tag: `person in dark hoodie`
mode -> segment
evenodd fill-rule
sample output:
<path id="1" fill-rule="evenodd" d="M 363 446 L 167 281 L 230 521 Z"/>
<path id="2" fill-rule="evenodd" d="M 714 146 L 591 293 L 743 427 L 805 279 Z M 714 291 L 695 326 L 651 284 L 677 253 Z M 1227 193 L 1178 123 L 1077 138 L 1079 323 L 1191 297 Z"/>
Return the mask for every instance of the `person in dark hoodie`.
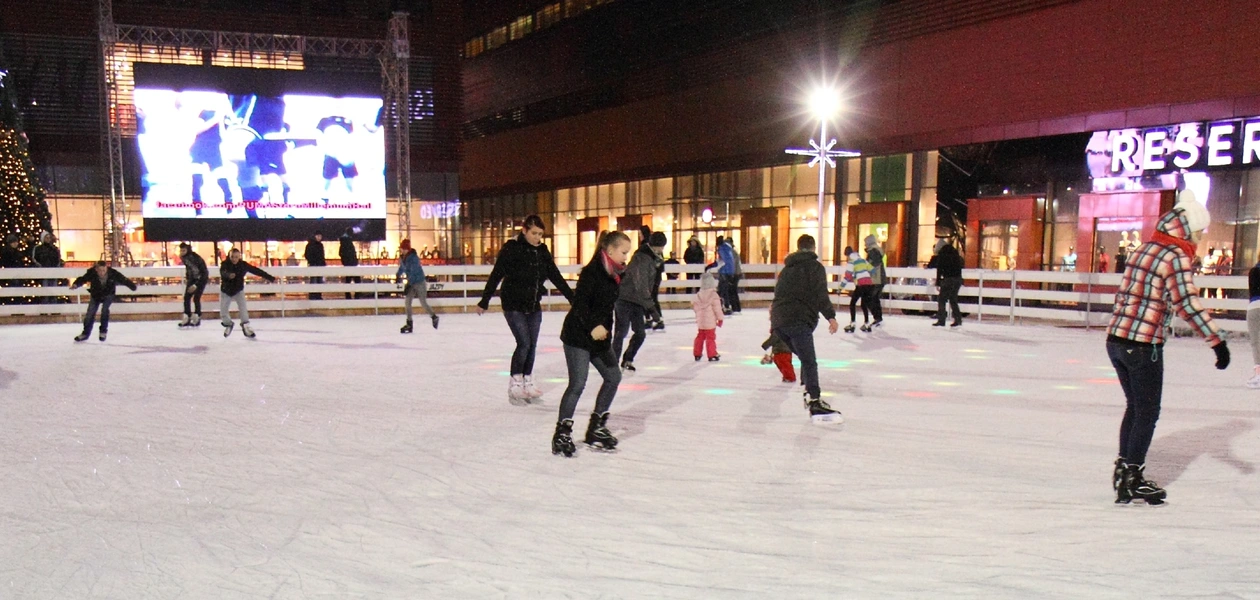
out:
<path id="1" fill-rule="evenodd" d="M 110 308 L 116 297 L 116 288 L 120 284 L 134 291 L 138 288 L 136 284 L 103 261 L 99 261 L 73 282 L 68 288 L 73 290 L 85 285 L 89 285 L 90 301 L 84 319 L 82 333 L 73 339 L 77 342 L 84 341 L 89 337 L 94 326 L 98 307 L 101 313 L 99 341 L 106 342 L 110 316 Z"/>
<path id="2" fill-rule="evenodd" d="M 658 259 L 657 270 L 652 289 L 652 296 L 653 310 L 649 313 L 646 327 L 654 331 L 663 331 L 665 327 L 662 310 L 659 301 L 659 295 L 665 272 L 665 265 L 668 261 L 664 259 L 664 249 L 668 243 L 668 237 L 662 232 L 658 231 L 651 234 L 649 238 L 649 245 L 656 252 Z"/>
<path id="3" fill-rule="evenodd" d="M 404 294 L 406 322 L 399 332 L 406 334 L 413 332 L 412 309 L 413 299 L 419 299 L 421 305 L 430 317 L 434 329 L 438 328 L 439 318 L 427 302 L 427 283 L 422 265 L 417 252 L 411 245 L 410 239 L 403 239 L 399 246 L 400 264 L 395 276 L 399 286 L 403 285 L 402 276 L 406 275 L 406 281 Z"/>
<path id="4" fill-rule="evenodd" d="M 876 328 L 882 326 L 882 305 L 880 300 L 884 286 L 888 283 L 885 265 L 885 255 L 875 235 L 868 235 L 864 240 L 867 262 L 872 266 L 872 290 L 868 293 L 874 320 L 871 325 Z"/>
<path id="5" fill-rule="evenodd" d="M 237 248 L 231 248 L 227 259 L 220 266 L 220 315 L 224 330 L 223 336 L 227 337 L 232 333 L 234 325 L 230 314 L 231 303 L 236 301 L 243 334 L 248 338 L 254 338 L 255 334 L 249 324 L 249 317 L 244 290 L 246 273 L 250 273 L 265 279 L 269 282 L 275 282 L 276 278 L 242 259 L 241 251 Z"/>
<path id="6" fill-rule="evenodd" d="M 353 228 L 347 227 L 339 239 L 339 250 L 338 252 L 342 267 L 354 267 L 359 265 L 359 261 L 353 239 Z M 358 284 L 362 281 L 360 276 L 345 276 L 342 283 L 351 284 Z M 345 292 L 346 299 L 351 299 L 356 298 L 358 294 L 354 292 Z"/>
<path id="7" fill-rule="evenodd" d="M 633 362 L 646 337 L 646 323 L 655 318 L 656 310 L 652 292 L 659 284 L 658 274 L 662 263 L 660 255 L 664 247 L 652 247 L 653 238 L 648 236 L 631 258 L 622 280 L 616 305 L 616 330 L 612 346 L 615 355 L 619 357 L 621 370 L 632 372 L 636 371 Z M 634 332 L 623 354 L 622 352 L 626 336 L 632 328 Z M 654 241 L 664 241 L 664 235 L 660 233 L 660 238 Z"/>
<path id="8" fill-rule="evenodd" d="M 317 230 L 307 242 L 304 251 L 304 257 L 310 267 L 322 267 L 326 266 L 326 262 L 325 249 L 322 242 L 323 238 L 322 232 Z M 309 283 L 316 284 L 321 284 L 325 282 L 323 276 L 312 276 Z M 318 292 L 308 293 L 308 299 L 315 300 L 322 299 L 322 293 Z"/>
<path id="9" fill-rule="evenodd" d="M 1166 491 L 1144 477 L 1145 460 L 1161 410 L 1165 353 L 1163 349 L 1165 333 L 1175 313 L 1206 338 L 1216 357 L 1215 368 L 1223 370 L 1230 364 L 1230 353 L 1218 327 L 1200 303 L 1193 279 L 1192 257 L 1196 255 L 1195 246 L 1210 222 L 1208 210 L 1195 199 L 1192 191 L 1180 191 L 1177 204 L 1157 222 L 1154 236 L 1131 253 L 1124 271 L 1107 330 L 1106 350 L 1116 372 L 1126 399 L 1126 409 L 1120 426 L 1119 453 L 1113 467 L 1113 487 L 1118 505 L 1140 500 L 1152 505 L 1162 504 L 1166 498 Z"/>
<path id="10" fill-rule="evenodd" d="M 684 262 L 688 265 L 705 265 L 705 251 L 703 245 L 696 235 L 692 235 L 688 241 L 688 246 L 684 253 Z M 701 278 L 701 273 L 687 273 L 687 279 L 697 280 Z"/>
<path id="11" fill-rule="evenodd" d="M 603 233 L 596 253 L 580 273 L 574 298 L 563 325 L 561 335 L 568 371 L 569 382 L 561 401 L 558 419 L 552 440 L 552 453 L 572 457 L 576 449 L 572 439 L 573 418 L 589 374 L 589 367 L 593 364 L 603 379 L 588 426 L 584 440 L 591 447 L 606 450 L 614 450 L 618 441 L 607 428 L 610 408 L 622 378 L 610 341 L 610 332 L 626 262 L 631 246 L 629 237 L 619 231 Z"/>
<path id="12" fill-rule="evenodd" d="M 840 328 L 829 296 L 826 269 L 818 259 L 815 239 L 809 235 L 801 235 L 797 242 L 797 251 L 786 257 L 783 268 L 776 283 L 771 309 L 771 330 L 801 362 L 801 382 L 805 387 L 804 402 L 814 423 L 844 423 L 841 414 L 822 400 L 813 335 L 820 314 L 828 320 L 830 333 L 835 334 Z"/>
<path id="13" fill-rule="evenodd" d="M 536 215 L 529 215 L 525 220 L 519 235 L 503 244 L 499 252 L 477 308 L 478 316 L 488 310 L 490 300 L 498 289 L 505 318 L 516 342 L 510 369 L 509 402 L 515 405 L 522 405 L 540 400 L 542 395 L 535 385 L 532 375 L 542 318 L 541 298 L 546 292 L 544 285 L 548 280 L 571 302 L 575 294 L 559 271 L 549 250 L 542 242 L 545 231 L 542 219 Z"/>
<path id="14" fill-rule="evenodd" d="M 209 281 L 209 275 L 206 263 L 198 254 L 193 251 L 190 243 L 182 242 L 179 247 L 181 261 L 185 267 L 185 291 L 183 299 L 183 314 L 179 327 L 199 326 L 201 319 L 201 299 L 205 288 Z"/>
<path id="15" fill-rule="evenodd" d="M 947 243 L 940 247 L 937 254 L 934 258 L 937 272 L 937 279 L 936 283 L 939 289 L 937 319 L 933 326 L 944 327 L 946 323 L 947 313 L 947 303 L 953 314 L 953 320 L 950 327 L 957 327 L 962 325 L 962 315 L 958 301 L 959 292 L 963 283 L 962 272 L 964 264 L 961 256 L 951 244 Z"/>
<path id="16" fill-rule="evenodd" d="M 32 266 L 39 268 L 60 268 L 64 266 L 60 250 L 56 245 L 56 238 L 50 231 L 42 231 L 40 235 L 40 243 L 36 245 L 32 251 Z M 58 285 L 58 279 L 45 279 L 40 282 L 43 287 L 54 287 Z M 58 299 L 53 296 L 45 296 L 41 298 L 42 303 L 55 303 Z"/>

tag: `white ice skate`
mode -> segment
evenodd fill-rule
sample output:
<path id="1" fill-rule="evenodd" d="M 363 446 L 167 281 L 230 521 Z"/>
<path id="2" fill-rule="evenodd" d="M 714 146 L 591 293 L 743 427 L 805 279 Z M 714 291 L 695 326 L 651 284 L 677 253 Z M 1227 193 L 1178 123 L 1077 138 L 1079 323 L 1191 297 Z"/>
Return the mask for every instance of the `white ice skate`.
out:
<path id="1" fill-rule="evenodd" d="M 543 392 L 535 386 L 532 375 L 525 375 L 523 379 L 523 394 L 529 404 L 541 404 Z"/>
<path id="2" fill-rule="evenodd" d="M 1260 389 L 1260 373 L 1257 373 L 1244 384 L 1249 388 L 1252 389 Z"/>
<path id="3" fill-rule="evenodd" d="M 526 394 L 524 379 L 522 375 L 513 375 L 510 382 L 508 394 L 509 403 L 515 406 L 527 406 L 530 400 Z"/>
<path id="4" fill-rule="evenodd" d="M 255 339 L 255 333 L 248 323 L 242 323 L 241 327 L 243 335 L 247 338 L 251 339 Z"/>
<path id="5" fill-rule="evenodd" d="M 179 328 L 185 328 L 190 326 L 191 322 L 190 314 L 183 314 L 180 322 L 178 325 Z"/>

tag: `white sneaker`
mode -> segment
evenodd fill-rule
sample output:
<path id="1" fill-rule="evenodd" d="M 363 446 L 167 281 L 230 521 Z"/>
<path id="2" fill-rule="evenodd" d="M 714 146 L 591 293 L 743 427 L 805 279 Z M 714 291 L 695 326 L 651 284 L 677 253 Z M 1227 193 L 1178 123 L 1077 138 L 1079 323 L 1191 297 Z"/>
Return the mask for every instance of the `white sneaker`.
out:
<path id="1" fill-rule="evenodd" d="M 1253 389 L 1260 389 L 1260 373 L 1257 373 L 1251 378 L 1246 382 L 1246 387 Z"/>
<path id="2" fill-rule="evenodd" d="M 542 396 L 542 391 L 535 387 L 532 375 L 525 375 L 523 379 L 523 394 L 528 400 L 533 401 L 540 399 Z"/>
<path id="3" fill-rule="evenodd" d="M 518 406 L 523 406 L 528 405 L 528 397 L 525 391 L 525 383 L 522 375 L 512 375 L 509 388 L 508 397 L 510 404 Z"/>

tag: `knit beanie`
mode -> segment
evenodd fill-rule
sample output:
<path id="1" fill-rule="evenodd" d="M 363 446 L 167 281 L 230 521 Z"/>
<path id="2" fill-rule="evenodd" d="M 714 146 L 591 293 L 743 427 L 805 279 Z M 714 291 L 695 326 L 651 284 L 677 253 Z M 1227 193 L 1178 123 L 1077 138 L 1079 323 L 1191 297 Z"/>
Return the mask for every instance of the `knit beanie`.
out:
<path id="1" fill-rule="evenodd" d="M 663 248 L 669 243 L 666 235 L 662 232 L 658 231 L 653 233 L 652 233 L 649 239 L 649 246 Z"/>
<path id="2" fill-rule="evenodd" d="M 705 271 L 701 277 L 700 284 L 700 289 L 715 289 L 719 286 L 717 280 L 712 271 Z"/>
<path id="3" fill-rule="evenodd" d="M 1177 196 L 1177 202 L 1173 210 L 1180 210 L 1185 218 L 1191 232 L 1197 232 L 1206 229 L 1210 223 L 1210 215 L 1206 207 L 1197 200 L 1193 191 L 1187 189 L 1179 192 Z"/>
<path id="4" fill-rule="evenodd" d="M 869 235 L 864 238 L 865 247 L 869 249 L 869 248 L 876 247 L 878 244 L 877 238 L 873 235 Z"/>

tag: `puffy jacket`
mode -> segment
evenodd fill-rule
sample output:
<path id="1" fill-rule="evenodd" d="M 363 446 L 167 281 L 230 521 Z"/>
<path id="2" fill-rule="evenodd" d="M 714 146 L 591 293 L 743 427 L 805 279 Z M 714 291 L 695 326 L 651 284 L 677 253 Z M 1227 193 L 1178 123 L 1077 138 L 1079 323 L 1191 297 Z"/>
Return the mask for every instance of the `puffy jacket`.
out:
<path id="1" fill-rule="evenodd" d="M 1140 343 L 1161 344 L 1165 341 L 1164 329 L 1170 324 L 1173 313 L 1180 316 L 1205 337 L 1212 346 L 1219 342 L 1219 329 L 1198 300 L 1198 290 L 1194 283 L 1192 266 L 1194 251 L 1188 222 L 1181 210 L 1175 209 L 1163 216 L 1157 224 L 1155 235 L 1130 255 L 1115 300 L 1112 317 L 1108 326 L 1108 335 Z"/>
<path id="2" fill-rule="evenodd" d="M 658 272 L 662 263 L 660 257 L 647 245 L 643 243 L 633 255 L 622 278 L 619 294 L 619 300 L 635 304 L 644 307 L 650 313 L 655 313 L 655 305 L 653 301 L 653 290 L 659 286 Z"/>
<path id="3" fill-rule="evenodd" d="M 737 260 L 733 249 L 729 242 L 724 241 L 722 244 L 718 245 L 717 252 L 718 260 L 720 264 L 719 274 L 724 275 L 735 275 L 737 271 Z"/>
<path id="4" fill-rule="evenodd" d="M 564 344 L 587 350 L 593 354 L 601 354 L 609 351 L 611 347 L 614 312 L 620 285 L 618 278 L 607 271 L 603 265 L 602 252 L 596 252 L 594 257 L 580 272 L 570 309 L 564 320 L 560 337 Z M 590 334 L 598 325 L 602 325 L 609 331 L 609 335 L 602 340 L 594 340 Z"/>
<path id="5" fill-rule="evenodd" d="M 409 284 L 419 284 L 423 285 L 425 281 L 425 274 L 417 252 L 414 248 L 408 251 L 401 259 L 396 275 L 396 279 L 405 275 Z"/>
<path id="6" fill-rule="evenodd" d="M 83 275 L 74 280 L 73 286 L 88 285 L 90 296 L 95 299 L 100 300 L 116 294 L 116 287 L 120 284 L 134 291 L 138 288 L 135 283 L 115 269 L 109 267 L 104 281 L 99 280 L 94 267 L 87 270 Z"/>
<path id="7" fill-rule="evenodd" d="M 208 283 L 209 279 L 209 275 L 206 263 L 198 254 L 190 250 L 187 254 L 182 256 L 181 260 L 185 268 L 186 285 L 195 285 L 202 286 Z"/>
<path id="8" fill-rule="evenodd" d="M 304 257 L 309 266 L 326 266 L 325 250 L 322 242 L 312 237 L 307 242 L 304 252 Z"/>
<path id="9" fill-rule="evenodd" d="M 705 264 L 705 252 L 703 246 L 698 242 L 689 242 L 688 247 L 684 252 L 684 262 L 687 264 Z"/>
<path id="10" fill-rule="evenodd" d="M 702 330 L 715 329 L 718 323 L 723 320 L 722 302 L 715 288 L 703 288 L 693 297 L 692 306 L 696 316 L 697 328 Z"/>
<path id="11" fill-rule="evenodd" d="M 522 233 L 515 238 L 505 243 L 500 251 L 478 306 L 487 310 L 490 300 L 502 282 L 502 288 L 499 292 L 503 311 L 531 313 L 541 310 L 541 299 L 545 292 L 544 282 L 549 281 L 572 303 L 574 293 L 555 265 L 554 260 L 545 244 L 534 246 L 526 241 Z"/>
<path id="12" fill-rule="evenodd" d="M 885 266 L 885 256 L 882 250 L 879 246 L 876 237 L 872 235 L 865 237 L 866 255 L 867 262 L 872 266 L 872 283 L 875 285 L 882 285 L 887 283 L 887 278 Z"/>
<path id="13" fill-rule="evenodd" d="M 828 294 L 826 270 L 815 253 L 806 251 L 797 251 L 787 257 L 775 287 L 774 296 L 771 308 L 771 325 L 775 328 L 794 325 L 807 325 L 814 328 L 817 324 L 819 314 L 830 320 L 835 318 L 835 311 Z"/>
<path id="14" fill-rule="evenodd" d="M 951 245 L 946 245 L 941 247 L 936 258 L 936 263 L 937 277 L 938 283 L 941 279 L 948 278 L 961 278 L 964 264 L 961 256 L 955 248 Z"/>
<path id="15" fill-rule="evenodd" d="M 32 255 L 35 266 L 47 268 L 55 268 L 63 266 L 63 263 L 60 250 L 55 244 L 48 242 L 42 242 L 34 248 Z"/>
<path id="16" fill-rule="evenodd" d="M 359 262 L 354 244 L 349 235 L 344 235 L 339 238 L 339 257 L 343 266 L 358 266 Z"/>
<path id="17" fill-rule="evenodd" d="M 225 295 L 232 296 L 243 291 L 245 284 L 245 273 L 251 273 L 270 282 L 275 282 L 276 278 L 261 269 L 250 264 L 244 260 L 234 263 L 230 259 L 220 264 L 220 293 Z"/>

